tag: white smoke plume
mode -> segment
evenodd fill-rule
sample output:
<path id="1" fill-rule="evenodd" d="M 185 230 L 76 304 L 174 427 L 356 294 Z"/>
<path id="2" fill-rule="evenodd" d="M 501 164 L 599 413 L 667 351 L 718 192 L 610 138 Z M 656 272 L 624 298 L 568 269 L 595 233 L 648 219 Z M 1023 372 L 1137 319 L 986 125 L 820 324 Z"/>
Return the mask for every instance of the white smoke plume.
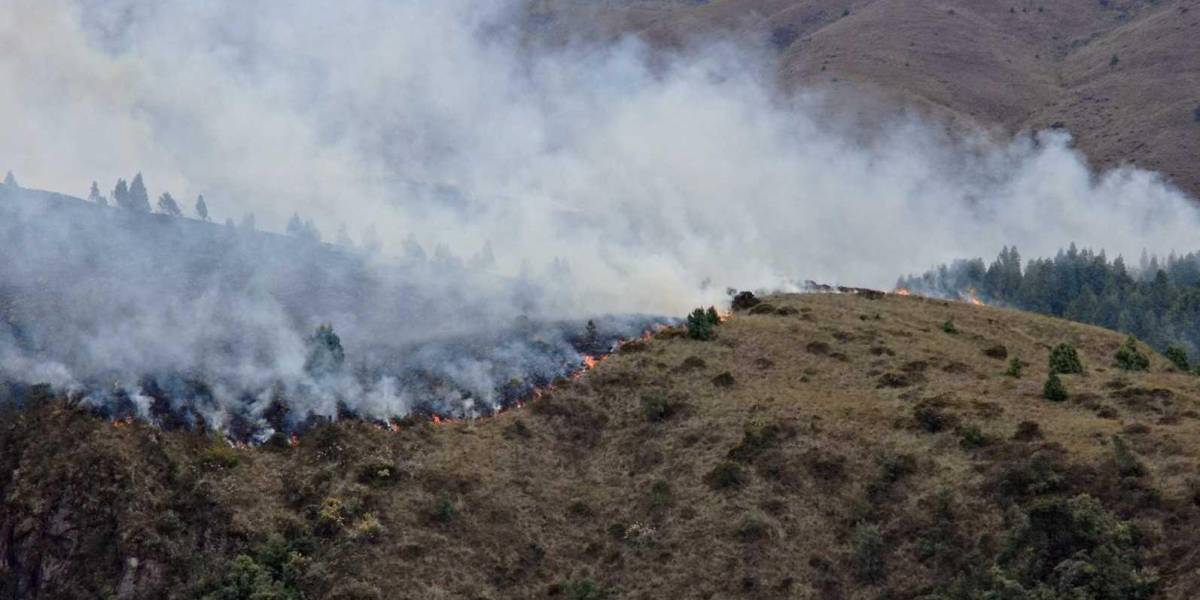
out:
<path id="1" fill-rule="evenodd" d="M 962 256 L 987 256 L 1015 243 L 1025 256 L 1046 255 L 1070 241 L 1127 255 L 1190 249 L 1200 220 L 1191 200 L 1152 173 L 1126 168 L 1095 175 L 1064 133 L 1043 133 L 998 144 L 983 138 L 954 140 L 913 116 L 898 116 L 868 132 L 830 113 L 830 91 L 806 90 L 786 98 L 774 87 L 770 61 L 754 51 L 716 40 L 664 54 L 628 37 L 611 44 L 546 47 L 521 28 L 523 7 L 514 0 L 359 0 L 294 3 L 164 0 L 10 0 L 0 12 L 0 167 L 13 169 L 22 185 L 84 195 L 93 178 L 106 190 L 135 171 L 145 172 L 153 197 L 165 189 L 186 200 L 202 192 L 219 220 L 253 212 L 261 229 L 280 231 L 293 212 L 313 220 L 329 237 L 342 225 L 360 242 L 374 233 L 382 241 L 381 271 L 418 245 L 443 265 L 461 262 L 488 265 L 486 279 L 436 267 L 406 271 L 402 279 L 445 301 L 436 311 L 389 294 L 388 283 L 336 315 L 306 310 L 311 319 L 345 323 L 348 342 L 371 346 L 385 332 L 410 342 L 466 332 L 455 310 L 513 318 L 527 312 L 511 282 L 533 285 L 544 319 L 611 313 L 679 314 L 695 305 L 719 302 L 726 286 L 784 288 L 804 279 L 886 288 L 897 276 Z M 150 340 L 185 318 L 149 306 L 184 305 L 205 315 L 237 314 L 276 351 L 265 374 L 238 363 L 239 377 L 263 383 L 278 370 L 299 370 L 307 326 L 263 293 L 231 297 L 188 290 L 186 300 L 141 286 L 132 270 L 119 334 Z M 70 360 L 5 351 L 6 370 L 40 368 L 47 378 L 68 379 L 81 361 L 113 369 L 204 363 L 197 358 L 205 336 L 184 327 L 173 348 L 94 347 Z M 391 380 L 362 393 L 364 406 L 410 405 L 410 391 Z M 32 270 L 52 270 L 56 256 L 22 257 Z M 454 377 L 485 380 L 495 375 L 459 364 Z M 289 256 L 263 256 L 262 261 L 285 264 Z"/>

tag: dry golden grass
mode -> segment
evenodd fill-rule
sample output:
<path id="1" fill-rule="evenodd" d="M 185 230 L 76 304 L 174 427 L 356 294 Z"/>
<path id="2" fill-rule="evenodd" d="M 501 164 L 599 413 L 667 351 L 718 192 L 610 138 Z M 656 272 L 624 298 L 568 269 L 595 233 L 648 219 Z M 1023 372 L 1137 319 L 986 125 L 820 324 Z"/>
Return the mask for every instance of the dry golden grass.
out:
<path id="1" fill-rule="evenodd" d="M 999 471 L 1039 449 L 1056 452 L 1077 469 L 1076 491 L 1092 493 L 1145 533 L 1144 557 L 1164 575 L 1163 597 L 1183 597 L 1200 582 L 1194 532 L 1200 378 L 1168 371 L 1168 361 L 1154 354 L 1147 374 L 1115 370 L 1112 356 L 1125 337 L 1114 332 L 1016 311 L 910 297 L 813 294 L 768 297 L 766 302 L 795 314 L 739 314 L 718 328 L 718 340 L 702 343 L 668 332 L 638 351 L 615 354 L 579 380 L 517 410 L 467 424 L 413 423 L 394 433 L 366 423 L 342 422 L 303 437 L 297 449 L 237 450 L 237 466 L 200 469 L 195 458 L 208 440 L 136 425 L 119 428 L 64 410 L 22 426 L 45 439 L 21 450 L 21 471 L 5 482 L 11 500 L 16 489 L 25 515 L 43 514 L 34 499 L 56 502 L 45 478 L 68 431 L 87 441 L 76 453 L 105 453 L 128 492 L 114 500 L 124 518 L 115 527 L 122 536 L 169 510 L 179 511 L 178 485 L 216 508 L 205 514 L 206 538 L 189 522 L 175 552 L 207 558 L 189 570 L 168 569 L 160 584 L 179 590 L 205 573 L 220 573 L 225 558 L 275 533 L 312 538 L 309 597 L 448 598 L 563 598 L 557 583 L 585 578 L 622 598 L 826 598 L 915 597 L 943 582 L 935 564 L 918 559 L 918 542 L 930 528 L 945 524 L 934 507 L 948 502 L 956 531 L 981 549 L 996 547 L 987 537 L 1003 528 L 1005 501 L 994 491 Z M 1112 471 L 1112 435 L 1122 435 L 1148 468 L 1157 499 L 1143 505 L 1124 500 Z M 858 522 L 878 523 L 886 544 L 884 577 L 871 585 L 856 578 L 849 536 Z M 1071 398 L 1059 404 L 1041 399 L 1049 349 L 1060 341 L 1076 345 L 1087 372 L 1063 377 Z M 132 540 L 109 551 L 114 578 L 127 558 L 171 562 L 154 548 Z M 936 406 L 951 425 L 930 434 L 913 417 L 917 406 Z M 662 421 L 647 420 L 641 400 L 646 394 L 665 394 L 671 411 Z M 1019 380 L 1005 375 L 1009 361 L 984 354 L 998 344 L 1027 363 Z M 60 478 L 82 498 L 101 485 L 76 471 Z M 714 470 L 725 463 L 740 471 L 741 485 L 718 490 Z M 990 442 L 978 448 L 964 447 L 958 428 L 976 426 Z M 1013 441 L 1020 422 L 1036 422 L 1042 439 Z M 729 387 L 712 383 L 723 372 L 735 380 Z M 958 333 L 942 331 L 949 320 Z"/>

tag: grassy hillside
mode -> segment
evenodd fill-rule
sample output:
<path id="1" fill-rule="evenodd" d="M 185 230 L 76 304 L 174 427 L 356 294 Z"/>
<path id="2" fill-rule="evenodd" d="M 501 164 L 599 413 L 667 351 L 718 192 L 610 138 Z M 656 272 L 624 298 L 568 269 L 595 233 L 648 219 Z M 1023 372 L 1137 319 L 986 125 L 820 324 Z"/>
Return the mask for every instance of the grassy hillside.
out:
<path id="1" fill-rule="evenodd" d="M 234 448 L 198 433 L 160 432 L 142 424 L 108 423 L 47 397 L 0 420 L 2 598 L 177 598 L 259 598 L 836 598 L 983 597 L 1184 598 L 1200 585 L 1200 480 L 1197 476 L 1200 378 L 1170 370 L 1168 361 L 1153 354 L 1148 372 L 1120 372 L 1112 358 L 1124 339 L 1114 332 L 1009 310 L 908 297 L 815 294 L 775 297 L 722 323 L 714 341 L 690 340 L 677 329 L 628 345 L 577 381 L 564 383 L 523 408 L 471 423 L 404 422 L 395 431 L 347 420 L 310 432 L 293 447 Z M 1050 348 L 1064 341 L 1078 348 L 1085 373 L 1061 376 L 1070 397 L 1061 403 L 1042 399 Z M 1023 364 L 1020 377 L 1005 375 L 1014 356 Z"/>
<path id="2" fill-rule="evenodd" d="M 769 47 L 779 58 L 779 73 L 784 84 L 840 88 L 857 97 L 867 92 L 914 106 L 951 121 L 1010 132 L 1063 126 L 1096 166 L 1107 167 L 1128 163 L 1161 172 L 1195 196 L 1200 196 L 1200 172 L 1193 167 L 1200 131 L 1200 44 L 1200 6 L 1193 0 L 1069 0 L 1057 2 L 970 2 L 911 0 L 714 0 L 709 2 L 631 1 L 581 3 L 570 0 L 537 0 L 530 3 L 544 30 L 575 33 L 582 29 L 603 37 L 633 32 L 661 44 L 672 45 L 717 32 L 733 33 Z"/>

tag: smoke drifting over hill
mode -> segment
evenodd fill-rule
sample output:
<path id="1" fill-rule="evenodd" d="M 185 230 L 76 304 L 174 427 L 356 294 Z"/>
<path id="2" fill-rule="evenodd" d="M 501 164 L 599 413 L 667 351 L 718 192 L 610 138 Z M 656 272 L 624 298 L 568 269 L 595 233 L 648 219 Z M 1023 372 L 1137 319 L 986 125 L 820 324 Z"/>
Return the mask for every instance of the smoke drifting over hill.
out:
<path id="1" fill-rule="evenodd" d="M 203 192 L 217 218 L 254 213 L 261 228 L 278 231 L 294 211 L 313 219 L 329 233 L 343 223 L 356 238 L 372 228 L 382 241 L 384 265 L 415 242 L 445 258 L 496 255 L 487 282 L 435 267 L 405 272 L 403 288 L 447 291 L 436 311 L 382 287 L 326 313 L 310 305 L 302 318 L 240 305 L 276 296 L 245 294 L 204 316 L 254 313 L 262 329 L 288 332 L 271 364 L 301 362 L 295 346 L 315 320 L 336 323 L 352 306 L 354 325 L 344 328 L 348 344 L 367 345 L 384 330 L 410 341 L 433 321 L 452 322 L 460 305 L 481 305 L 509 319 L 524 313 L 509 283 L 523 280 L 537 290 L 539 318 L 552 319 L 600 313 L 676 313 L 721 299 L 725 287 L 785 287 L 804 278 L 885 287 L 898 275 L 964 255 L 989 255 L 1013 243 L 1027 256 L 1049 253 L 1068 240 L 1124 254 L 1190 248 L 1200 221 L 1189 200 L 1148 172 L 1121 170 L 1094 176 L 1063 134 L 1046 133 L 997 146 L 983 139 L 952 141 L 933 127 L 905 116 L 867 133 L 828 115 L 822 91 L 784 99 L 773 89 L 769 61 L 753 51 L 714 41 L 664 55 L 628 38 L 608 46 L 542 47 L 521 28 L 523 10 L 516 2 L 451 0 L 270 3 L 112 0 L 13 0 L 0 15 L 0 116 L 7 132 L 0 140 L 0 159 L 26 186 L 83 193 L 93 178 L 107 187 L 120 176 L 143 170 L 154 195 L 166 189 L 183 199 Z M 170 328 L 150 306 L 192 305 L 195 280 L 155 290 L 133 272 L 125 282 L 128 303 L 115 315 L 118 335 L 134 325 L 155 333 Z M 21 257 L 30 272 L 54 273 L 55 280 L 92 281 L 93 271 L 63 272 L 54 253 Z M 87 355 L 99 370 L 124 368 L 121 352 L 110 348 Z M 196 348 L 184 343 L 158 360 L 196 366 Z M 264 245 L 254 260 L 287 266 L 292 251 Z M 301 295 L 281 304 L 300 306 Z"/>

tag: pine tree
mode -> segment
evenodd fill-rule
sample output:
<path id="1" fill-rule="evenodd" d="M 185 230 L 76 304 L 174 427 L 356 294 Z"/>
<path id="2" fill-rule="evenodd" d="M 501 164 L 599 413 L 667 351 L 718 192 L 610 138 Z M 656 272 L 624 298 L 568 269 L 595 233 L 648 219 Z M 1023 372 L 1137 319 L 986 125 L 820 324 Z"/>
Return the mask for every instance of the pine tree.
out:
<path id="1" fill-rule="evenodd" d="M 252 213 L 246 213 L 242 219 L 240 225 L 240 229 L 247 231 L 254 231 L 256 228 L 256 224 L 255 215 Z"/>
<path id="2" fill-rule="evenodd" d="M 1052 349 L 1049 359 L 1049 371 L 1053 374 L 1061 373 L 1064 374 L 1079 374 L 1083 373 L 1083 368 L 1076 349 L 1071 345 L 1066 343 L 1062 343 Z"/>
<path id="3" fill-rule="evenodd" d="M 182 217 L 182 212 L 178 204 L 169 192 L 164 192 L 158 200 L 157 206 L 160 213 L 173 217 Z"/>
<path id="4" fill-rule="evenodd" d="M 701 308 L 696 308 L 687 318 L 687 336 L 692 339 L 707 341 L 713 339 L 715 336 L 714 328 L 705 309 Z"/>
<path id="5" fill-rule="evenodd" d="M 202 194 L 197 197 L 195 205 L 195 212 L 200 219 L 204 221 L 209 221 L 210 219 L 207 205 Z"/>
<path id="6" fill-rule="evenodd" d="M 304 228 L 304 223 L 296 212 L 292 216 L 289 220 L 286 227 L 286 234 L 294 236 L 298 236 L 302 235 Z"/>
<path id="7" fill-rule="evenodd" d="M 1066 400 L 1068 396 L 1066 389 L 1058 375 L 1052 372 L 1045 383 L 1043 389 L 1043 397 L 1048 400 L 1058 402 Z"/>
<path id="8" fill-rule="evenodd" d="M 129 193 L 127 184 L 124 179 L 118 179 L 113 191 L 112 196 L 115 205 L 120 208 L 128 208 L 129 200 Z"/>
<path id="9" fill-rule="evenodd" d="M 340 339 L 333 330 L 331 324 L 324 324 L 319 326 L 315 334 L 307 340 L 309 349 L 305 364 L 305 371 L 315 376 L 319 376 L 331 374 L 340 370 L 344 363 L 344 352 Z"/>
<path id="10" fill-rule="evenodd" d="M 89 190 L 88 201 L 101 206 L 107 206 L 107 201 L 100 193 L 97 182 L 93 181 Z"/>
<path id="11" fill-rule="evenodd" d="M 151 207 L 148 194 L 140 172 L 136 174 L 129 187 L 128 202 L 128 208 L 133 211 L 147 213 L 151 212 Z"/>
<path id="12" fill-rule="evenodd" d="M 19 187 L 19 186 L 11 170 L 7 172 L 7 173 L 4 179 L 4 185 L 11 187 Z"/>

